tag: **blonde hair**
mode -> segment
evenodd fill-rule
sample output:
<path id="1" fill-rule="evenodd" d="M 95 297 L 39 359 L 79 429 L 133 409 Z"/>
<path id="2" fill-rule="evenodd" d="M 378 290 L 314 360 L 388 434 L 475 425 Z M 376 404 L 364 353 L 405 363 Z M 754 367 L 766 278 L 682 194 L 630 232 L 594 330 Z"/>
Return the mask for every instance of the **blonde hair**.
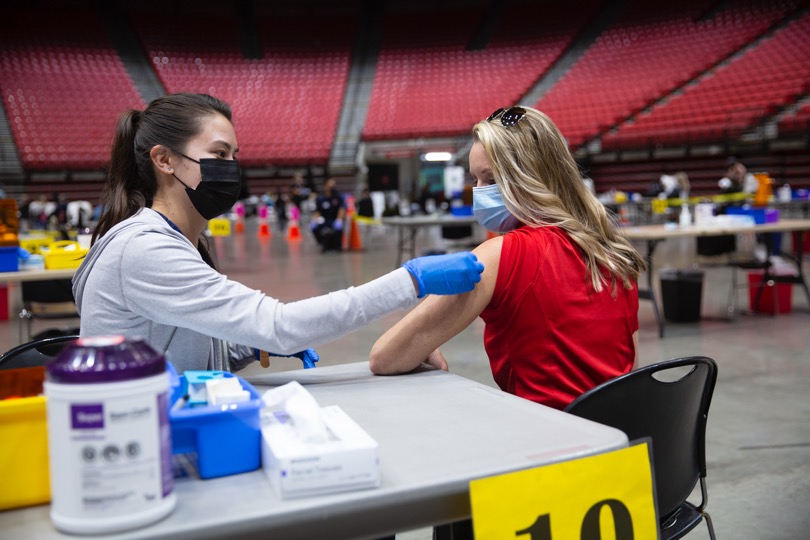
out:
<path id="1" fill-rule="evenodd" d="M 504 127 L 498 118 L 477 123 L 472 129 L 474 140 L 482 144 L 507 208 L 520 222 L 533 227 L 555 226 L 565 231 L 582 252 L 586 265 L 588 277 L 595 291 L 600 292 L 609 281 L 603 271 L 609 273 L 612 293 L 616 292 L 617 281 L 621 281 L 625 289 L 631 288 L 646 267 L 644 260 L 628 239 L 621 234 L 604 207 L 588 189 L 582 180 L 575 162 L 558 128 L 544 113 L 524 106 L 526 116 L 512 126 Z"/>
<path id="2" fill-rule="evenodd" d="M 687 173 L 682 171 L 678 172 L 674 175 L 677 179 L 681 195 L 682 196 L 688 195 L 690 191 L 690 182 Z"/>

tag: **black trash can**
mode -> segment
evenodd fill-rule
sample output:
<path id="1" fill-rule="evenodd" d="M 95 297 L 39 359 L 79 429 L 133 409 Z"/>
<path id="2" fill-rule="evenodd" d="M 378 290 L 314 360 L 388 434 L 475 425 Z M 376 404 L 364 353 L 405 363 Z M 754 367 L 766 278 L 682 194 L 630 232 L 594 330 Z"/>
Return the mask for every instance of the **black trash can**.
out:
<path id="1" fill-rule="evenodd" d="M 703 281 L 704 273 L 699 270 L 689 270 L 665 269 L 660 272 L 661 291 L 663 306 L 664 317 L 668 320 L 675 322 L 696 322 L 700 320 Z"/>

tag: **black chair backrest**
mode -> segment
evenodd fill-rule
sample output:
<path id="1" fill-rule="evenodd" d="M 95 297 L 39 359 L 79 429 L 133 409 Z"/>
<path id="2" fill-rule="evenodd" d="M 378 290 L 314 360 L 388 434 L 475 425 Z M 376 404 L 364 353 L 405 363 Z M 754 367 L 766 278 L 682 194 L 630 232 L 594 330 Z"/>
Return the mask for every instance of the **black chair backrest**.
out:
<path id="1" fill-rule="evenodd" d="M 653 465 L 659 514 L 662 519 L 675 511 L 690 494 L 700 478 L 706 476 L 705 451 L 705 430 L 708 411 L 716 380 L 717 366 L 713 359 L 702 357 L 690 357 L 666 361 L 644 367 L 606 382 L 579 397 L 566 408 L 566 412 L 617 428 L 625 432 L 630 440 L 646 437 L 652 437 Z"/>
<path id="2" fill-rule="evenodd" d="M 72 291 L 72 279 L 56 279 L 54 280 L 45 280 L 26 282 L 22 282 L 22 298 L 24 302 L 56 303 L 67 302 L 74 302 L 74 297 Z"/>
<path id="3" fill-rule="evenodd" d="M 46 364 L 51 360 L 69 343 L 79 337 L 78 335 L 68 335 L 35 340 L 25 343 L 15 347 L 0 356 L 0 369 L 7 369 L 47 365 Z"/>

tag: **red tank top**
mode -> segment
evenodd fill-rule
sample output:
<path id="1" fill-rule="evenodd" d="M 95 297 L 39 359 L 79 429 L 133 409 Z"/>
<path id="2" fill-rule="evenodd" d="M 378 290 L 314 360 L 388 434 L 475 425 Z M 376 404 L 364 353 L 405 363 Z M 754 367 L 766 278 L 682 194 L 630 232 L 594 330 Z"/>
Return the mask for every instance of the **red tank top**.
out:
<path id="1" fill-rule="evenodd" d="M 503 391 L 561 410 L 582 393 L 608 380 L 631 370 L 635 355 L 633 334 L 638 328 L 638 291 L 636 286 L 627 291 L 619 282 L 614 298 L 609 284 L 599 294 L 593 291 L 580 250 L 564 231 L 555 227 L 522 227 L 504 235 L 499 270 L 492 300 L 480 315 L 486 324 L 484 340 L 494 379 Z"/>

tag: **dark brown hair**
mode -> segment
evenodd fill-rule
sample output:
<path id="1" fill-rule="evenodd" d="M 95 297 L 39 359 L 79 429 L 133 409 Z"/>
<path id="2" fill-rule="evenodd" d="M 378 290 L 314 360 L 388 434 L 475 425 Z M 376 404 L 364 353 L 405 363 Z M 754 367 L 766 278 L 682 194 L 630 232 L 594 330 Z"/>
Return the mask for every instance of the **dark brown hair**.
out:
<path id="1" fill-rule="evenodd" d="M 132 216 L 142 208 L 151 206 L 157 186 L 157 182 L 149 151 L 157 145 L 162 145 L 176 152 L 183 152 L 187 143 L 201 132 L 203 118 L 219 114 L 232 121 L 232 113 L 229 105 L 209 95 L 199 94 L 177 93 L 153 100 L 144 111 L 131 110 L 122 114 L 118 120 L 113 141 L 109 171 L 101 199 L 102 212 L 92 238 L 93 243 L 118 223 Z"/>

